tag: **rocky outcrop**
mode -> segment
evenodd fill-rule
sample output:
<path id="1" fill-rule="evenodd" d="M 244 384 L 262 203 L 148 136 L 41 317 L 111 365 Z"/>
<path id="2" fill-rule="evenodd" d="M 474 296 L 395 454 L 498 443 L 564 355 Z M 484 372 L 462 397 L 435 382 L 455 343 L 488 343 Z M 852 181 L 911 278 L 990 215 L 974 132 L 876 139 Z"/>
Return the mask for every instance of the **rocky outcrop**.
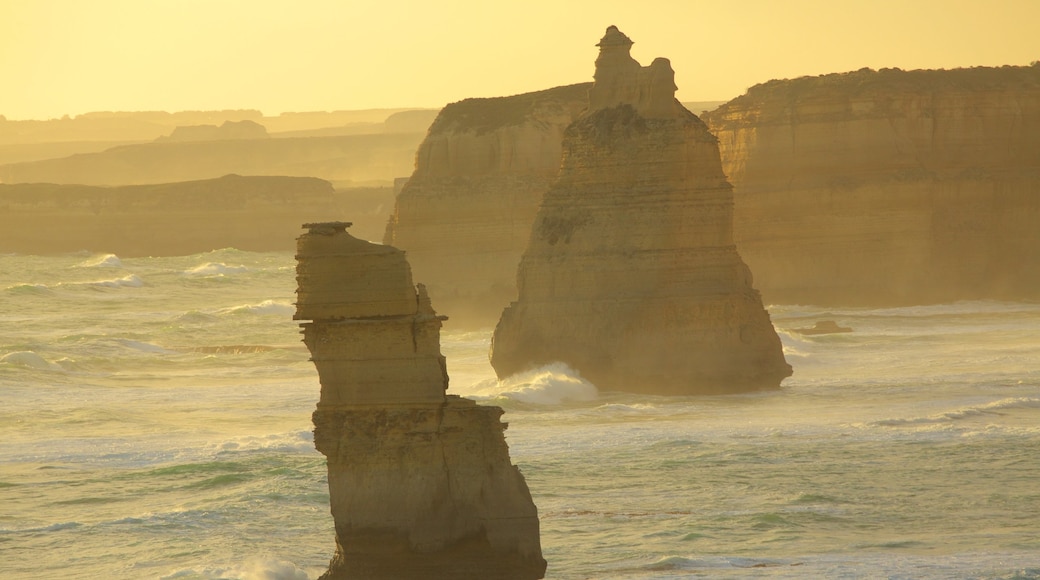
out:
<path id="1" fill-rule="evenodd" d="M 329 182 L 313 178 L 279 177 L 248 177 L 229 175 L 217 179 L 125 187 L 101 187 L 74 185 L 38 184 L 0 185 L 0 251 L 33 254 L 51 254 L 86 250 L 115 253 L 123 257 L 185 255 L 230 247 L 247 251 L 286 251 L 292 249 L 301 221 L 336 215 L 341 203 Z"/>
<path id="2" fill-rule="evenodd" d="M 1040 113 L 1040 66 L 909 71 L 882 69 L 766 82 L 704 117 L 719 139 L 724 169 L 736 189 L 735 238 L 765 298 L 771 302 L 834 305 L 890 305 L 932 303 L 974 299 L 1035 299 L 1040 293 Z"/>
<path id="3" fill-rule="evenodd" d="M 414 171 L 399 195 L 383 241 L 407 251 L 417 277 L 424 281 L 441 309 L 450 314 L 455 323 L 492 326 L 504 306 L 516 297 L 516 267 L 527 240 L 539 202 L 558 172 L 563 131 L 587 105 L 588 84 L 579 84 L 508 97 L 464 100 L 443 108 L 417 152 Z"/>
<path id="4" fill-rule="evenodd" d="M 436 315 L 423 286 L 415 287 L 402 250 L 359 240 L 346 233 L 346 223 L 307 224 L 309 231 L 298 239 L 298 297 L 296 319 L 313 321 L 302 323 L 304 338 L 320 377 L 321 395 L 313 416 L 315 445 L 327 458 L 331 508 L 336 530 L 336 553 L 323 579 L 542 579 L 546 566 L 540 550 L 537 512 L 522 474 L 510 462 L 500 410 L 445 394 L 449 379 L 439 345 L 439 330 L 445 317 Z"/>
<path id="5" fill-rule="evenodd" d="M 564 361 L 601 388 L 660 394 L 689 394 L 775 388 L 792 371 L 783 358 L 779 340 L 732 240 L 732 190 L 722 171 L 716 141 L 703 123 L 675 100 L 673 74 L 668 60 L 658 59 L 645 69 L 629 56 L 631 41 L 612 26 L 601 41 L 589 110 L 565 131 L 560 175 L 544 197 L 518 271 L 519 298 L 505 310 L 495 331 L 491 362 L 500 377 L 554 361 Z"/>

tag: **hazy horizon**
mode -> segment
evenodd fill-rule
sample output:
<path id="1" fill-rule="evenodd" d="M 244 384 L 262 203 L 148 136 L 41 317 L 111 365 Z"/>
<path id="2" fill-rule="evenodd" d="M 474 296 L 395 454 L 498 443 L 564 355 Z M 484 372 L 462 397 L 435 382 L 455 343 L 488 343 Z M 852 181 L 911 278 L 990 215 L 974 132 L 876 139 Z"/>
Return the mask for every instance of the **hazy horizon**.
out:
<path id="1" fill-rule="evenodd" d="M 0 75 L 7 89 L 0 94 L 0 114 L 9 120 L 57 118 L 98 111 L 257 109 L 270 116 L 285 112 L 437 107 L 466 98 L 503 96 L 591 80 L 597 40 L 608 25 L 617 25 L 635 41 L 633 56 L 642 63 L 662 55 L 672 60 L 681 101 L 730 100 L 760 81 L 891 66 L 905 69 L 1024 65 L 1040 58 L 1033 31 L 1040 18 L 1040 2 L 997 0 L 984 6 L 964 0 L 860 1 L 839 4 L 820 0 L 746 0 L 730 3 L 689 3 L 675 9 L 663 0 L 640 3 L 615 1 L 552 3 L 542 0 L 503 5 L 461 0 L 440 3 L 311 1 L 300 4 L 276 0 L 210 2 L 197 0 L 138 2 L 131 0 L 45 0 L 0 5 Z"/>

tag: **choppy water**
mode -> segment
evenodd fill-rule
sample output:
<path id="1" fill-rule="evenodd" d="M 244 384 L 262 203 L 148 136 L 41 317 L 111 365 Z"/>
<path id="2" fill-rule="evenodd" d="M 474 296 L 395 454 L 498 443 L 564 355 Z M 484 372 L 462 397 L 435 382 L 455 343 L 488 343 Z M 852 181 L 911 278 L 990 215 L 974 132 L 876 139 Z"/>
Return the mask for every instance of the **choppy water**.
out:
<path id="1" fill-rule="evenodd" d="M 979 302 L 880 310 L 774 306 L 770 309 L 795 373 L 779 392 L 698 398 L 656 398 L 600 392 L 561 365 L 498 383 L 486 361 L 489 332 L 457 333 L 446 327 L 442 340 L 454 392 L 504 406 L 513 461 L 522 468 L 539 508 L 549 578 L 673 579 L 678 578 L 1040 578 L 1040 304 Z M 290 253 L 261 254 L 226 250 L 187 257 L 126 259 L 104 254 L 56 257 L 0 256 L 0 578 L 314 578 L 323 571 L 334 548 L 323 457 L 313 449 L 310 418 L 318 393 L 317 377 L 293 323 L 294 262 Z M 789 331 L 828 318 L 855 329 L 852 333 L 806 337 Z"/>

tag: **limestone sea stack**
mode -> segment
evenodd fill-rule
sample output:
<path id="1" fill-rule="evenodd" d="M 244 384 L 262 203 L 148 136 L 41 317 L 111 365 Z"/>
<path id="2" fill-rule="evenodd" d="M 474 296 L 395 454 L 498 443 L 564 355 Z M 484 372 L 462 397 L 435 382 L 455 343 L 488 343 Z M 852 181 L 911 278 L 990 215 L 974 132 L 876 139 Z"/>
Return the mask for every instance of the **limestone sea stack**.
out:
<path id="1" fill-rule="evenodd" d="M 516 298 L 515 272 L 542 197 L 558 173 L 563 130 L 586 108 L 589 82 L 507 97 L 468 99 L 447 105 L 438 115 L 417 152 L 414 171 L 398 196 L 383 242 L 406 251 L 417 279 L 422 280 L 440 309 L 451 316 L 453 324 L 488 327 L 494 325 L 503 308 Z"/>
<path id="2" fill-rule="evenodd" d="M 704 117 L 719 139 L 724 168 L 735 188 L 735 236 L 742 255 L 755 273 L 756 284 L 768 302 L 832 305 L 894 306 L 984 299 L 1036 300 L 1040 291 L 1040 65 L 932 70 L 871 69 L 762 83 Z"/>
<path id="3" fill-rule="evenodd" d="M 504 310 L 494 334 L 491 361 L 499 377 L 555 361 L 564 361 L 602 389 L 659 394 L 701 394 L 776 388 L 792 371 L 784 359 L 781 344 L 732 238 L 733 206 L 731 187 L 722 171 L 717 142 L 697 116 L 685 109 L 675 98 L 674 74 L 668 60 L 660 58 L 644 68 L 630 56 L 631 40 L 612 25 L 602 39 L 587 111 L 565 131 L 560 174 L 543 198 L 517 275 L 519 299 Z"/>
<path id="4" fill-rule="evenodd" d="M 480 579 L 526 580 L 542 578 L 547 565 L 541 554 L 537 511 L 523 477 L 510 460 L 499 408 L 485 406 L 445 393 L 449 380 L 439 346 L 439 330 L 445 317 L 436 314 L 422 285 L 413 286 L 410 268 L 401 250 L 356 239 L 345 231 L 350 224 L 335 222 L 307 225 L 308 232 L 298 238 L 298 299 L 295 319 L 302 320 L 303 336 L 319 375 L 322 393 L 313 416 L 315 447 L 327 457 L 330 499 L 336 532 L 336 551 L 324 579 Z"/>

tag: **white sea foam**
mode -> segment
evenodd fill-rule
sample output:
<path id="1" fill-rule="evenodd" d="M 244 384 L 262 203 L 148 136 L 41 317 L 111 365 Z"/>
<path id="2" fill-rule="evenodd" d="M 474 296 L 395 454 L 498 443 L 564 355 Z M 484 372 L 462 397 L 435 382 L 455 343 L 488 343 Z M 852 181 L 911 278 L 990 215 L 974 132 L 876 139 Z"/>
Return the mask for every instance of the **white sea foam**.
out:
<path id="1" fill-rule="evenodd" d="M 598 398 L 598 390 L 595 385 L 582 378 L 578 372 L 562 362 L 557 362 L 536 369 L 516 374 L 500 381 L 490 380 L 476 385 L 476 391 L 473 396 L 480 399 L 506 398 L 529 404 L 546 405 L 557 405 L 568 402 L 592 401 Z"/>
<path id="2" fill-rule="evenodd" d="M 212 448 L 216 453 L 261 451 L 286 452 L 302 452 L 307 453 L 315 451 L 314 447 L 313 432 L 305 430 L 284 433 L 272 434 L 264 436 L 247 436 L 239 437 L 214 444 Z"/>
<path id="3" fill-rule="evenodd" d="M 219 310 L 218 314 L 241 314 L 245 313 L 252 314 L 282 316 L 291 316 L 295 313 L 295 309 L 294 305 L 287 301 L 279 300 L 265 300 L 257 304 L 245 304 Z"/>
<path id="4" fill-rule="evenodd" d="M 309 574 L 304 570 L 297 567 L 294 563 L 282 560 L 270 559 L 262 559 L 257 561 L 223 567 L 208 567 L 200 569 L 185 569 L 176 571 L 160 577 L 162 580 L 191 579 L 221 580 L 233 578 L 239 580 L 308 580 Z"/>
<path id="5" fill-rule="evenodd" d="M 970 406 L 924 417 L 888 419 L 877 421 L 875 425 L 894 427 L 943 423 L 978 417 L 998 415 L 1003 411 L 1011 409 L 1027 409 L 1040 408 L 1040 399 L 1025 397 L 1007 398 L 980 405 Z"/>
<path id="6" fill-rule="evenodd" d="M 220 262 L 208 262 L 185 271 L 184 272 L 185 275 L 206 277 L 223 276 L 234 274 L 247 272 L 250 268 L 243 266 L 233 266 Z"/>
<path id="7" fill-rule="evenodd" d="M 97 288 L 137 288 L 145 286 L 143 280 L 135 274 L 129 274 L 119 278 L 95 281 L 67 284 L 71 286 L 85 286 Z"/>
<path id="8" fill-rule="evenodd" d="M 121 260 L 114 254 L 99 254 L 75 266 L 81 268 L 94 268 L 99 267 L 120 268 L 123 266 Z"/>

